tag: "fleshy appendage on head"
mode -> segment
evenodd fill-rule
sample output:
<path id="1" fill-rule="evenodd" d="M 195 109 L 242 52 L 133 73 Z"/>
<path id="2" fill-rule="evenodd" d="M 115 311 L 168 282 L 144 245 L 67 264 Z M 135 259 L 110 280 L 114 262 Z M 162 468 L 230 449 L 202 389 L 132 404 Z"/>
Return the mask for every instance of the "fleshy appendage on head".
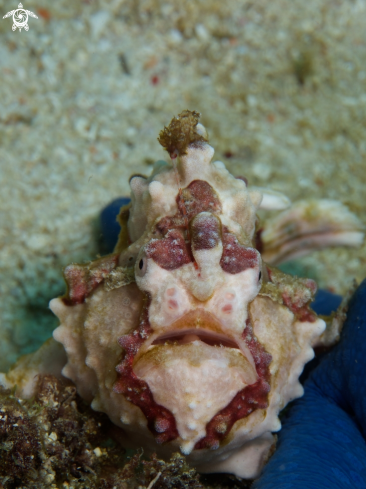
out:
<path id="1" fill-rule="evenodd" d="M 172 119 L 169 125 L 160 132 L 158 140 L 161 145 L 169 154 L 172 159 L 187 154 L 187 147 L 196 144 L 194 143 L 208 142 L 208 137 L 206 129 L 199 122 L 200 116 L 199 112 L 186 110 Z"/>
<path id="2" fill-rule="evenodd" d="M 320 342 L 326 324 L 309 307 L 317 288 L 312 280 L 293 278 L 267 266 L 258 249 L 257 212 L 259 208 L 285 209 L 290 203 L 283 195 L 264 189 L 249 189 L 244 180 L 233 177 L 222 162 L 212 162 L 214 151 L 196 112 L 184 111 L 161 132 L 159 140 L 173 158 L 171 162 L 157 162 L 150 177 L 135 176 L 131 178 L 131 203 L 121 209 L 119 219 L 122 229 L 114 253 L 85 265 L 71 265 L 64 271 L 69 290 L 65 296 L 51 301 L 50 306 L 61 322 L 53 337 L 64 346 L 68 361 L 61 372 L 76 384 L 79 394 L 97 410 L 105 412 L 125 433 L 125 447 L 143 447 L 147 453 L 156 452 L 163 458 L 180 449 L 191 464 L 203 472 L 231 472 L 243 478 L 255 478 L 276 444 L 272 433 L 281 429 L 278 414 L 291 400 L 302 395 L 302 388 L 298 380 L 305 363 L 314 356 L 313 346 Z"/>

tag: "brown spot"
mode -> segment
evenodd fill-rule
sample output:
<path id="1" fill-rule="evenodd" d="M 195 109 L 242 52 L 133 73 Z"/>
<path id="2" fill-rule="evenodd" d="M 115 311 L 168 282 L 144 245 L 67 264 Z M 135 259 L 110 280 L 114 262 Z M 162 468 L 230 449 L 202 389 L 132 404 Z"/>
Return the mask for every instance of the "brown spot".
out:
<path id="1" fill-rule="evenodd" d="M 320 186 L 321 187 L 325 186 L 324 185 L 324 181 L 320 178 L 316 178 L 315 181 L 316 185 Z"/>
<path id="2" fill-rule="evenodd" d="M 151 84 L 153 85 L 157 85 L 160 81 L 160 80 L 159 76 L 155 75 L 151 77 Z"/>
<path id="3" fill-rule="evenodd" d="M 51 14 L 49 10 L 41 7 L 37 9 L 37 13 L 40 14 L 38 15 L 47 21 L 49 21 L 51 18 Z"/>

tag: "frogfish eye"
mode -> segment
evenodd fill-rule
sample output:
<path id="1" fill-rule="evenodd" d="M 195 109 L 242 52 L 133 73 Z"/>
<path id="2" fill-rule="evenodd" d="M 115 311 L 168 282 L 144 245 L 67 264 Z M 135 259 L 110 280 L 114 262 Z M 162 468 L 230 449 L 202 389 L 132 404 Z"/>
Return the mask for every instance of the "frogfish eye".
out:
<path id="1" fill-rule="evenodd" d="M 146 255 L 144 255 L 137 261 L 136 265 L 136 269 L 135 267 L 136 272 L 135 272 L 137 276 L 142 277 L 145 275 L 147 268 L 147 260 L 148 262 Z"/>

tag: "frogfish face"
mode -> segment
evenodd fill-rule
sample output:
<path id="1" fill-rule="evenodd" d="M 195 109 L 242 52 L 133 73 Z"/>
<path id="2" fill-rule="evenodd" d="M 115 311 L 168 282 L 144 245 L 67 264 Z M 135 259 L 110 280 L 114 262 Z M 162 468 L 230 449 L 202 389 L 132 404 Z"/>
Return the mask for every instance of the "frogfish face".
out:
<path id="1" fill-rule="evenodd" d="M 118 368 L 123 380 L 117 383 L 117 392 L 125 393 L 128 382 L 135 387 L 136 375 L 151 392 L 155 402 L 165 408 L 154 421 L 153 431 L 160 442 L 180 436 L 182 452 L 189 454 L 193 448 L 215 448 L 230 430 L 233 423 L 258 407 L 257 396 L 266 394 L 269 390 L 268 384 L 257 369 L 247 336 L 248 303 L 254 299 L 261 287 L 262 266 L 260 254 L 255 249 L 241 245 L 235 235 L 222 225 L 218 211 L 210 212 L 212 202 L 219 201 L 213 189 L 204 181 L 196 180 L 189 185 L 195 188 L 198 198 L 201 194 L 200 187 L 205 189 L 206 202 L 197 201 L 195 206 L 200 212 L 195 215 L 187 214 L 187 219 L 174 224 L 178 216 L 171 218 L 168 224 L 165 217 L 156 223 L 154 237 L 143 246 L 137 257 L 135 271 L 137 287 L 147 294 L 148 308 L 146 312 L 147 338 L 133 351 L 133 367 L 128 381 L 129 364 L 125 359 Z M 128 350 L 132 334 L 120 338 L 120 344 Z M 230 412 L 224 420 L 220 412 L 231 403 Z M 240 409 L 235 398 L 241 399 Z M 211 428 L 207 434 L 206 426 L 210 423 Z M 271 357 L 267 353 L 266 362 Z"/>
<path id="2" fill-rule="evenodd" d="M 119 217 L 122 229 L 114 253 L 86 265 L 72 265 L 64 270 L 69 292 L 64 297 L 51 301 L 51 307 L 62 322 L 53 337 L 64 345 L 68 358 L 63 374 L 74 381 L 81 396 L 92 403 L 93 408 L 107 413 L 115 424 L 124 430 L 125 446 L 143 446 L 145 450 L 166 457 L 180 449 L 201 472 L 231 472 L 245 478 L 256 477 L 275 445 L 274 432 L 281 428 L 277 413 L 291 400 L 303 394 L 298 379 L 305 363 L 313 357 L 313 345 L 322 333 L 326 325 L 308 308 L 317 287 L 311 280 L 293 278 L 267 266 L 255 246 L 256 216 L 262 197 L 260 191 L 248 189 L 245 182 L 232 176 L 221 162 L 211 162 L 214 151 L 207 141 L 207 135 L 195 112 L 185 111 L 161 132 L 159 140 L 171 155 L 171 163 L 157 162 L 150 178 L 136 176 L 131 179 L 131 205 L 121 209 Z"/>

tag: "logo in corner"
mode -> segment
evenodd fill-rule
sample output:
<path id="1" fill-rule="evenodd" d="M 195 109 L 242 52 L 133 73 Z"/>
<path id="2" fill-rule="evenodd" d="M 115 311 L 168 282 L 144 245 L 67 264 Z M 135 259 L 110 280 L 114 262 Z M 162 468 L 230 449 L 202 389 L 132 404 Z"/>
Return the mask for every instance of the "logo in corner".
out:
<path id="1" fill-rule="evenodd" d="M 11 16 L 13 17 L 13 21 L 12 30 L 15 31 L 18 27 L 20 32 L 24 27 L 25 31 L 29 31 L 28 21 L 28 17 L 30 16 L 35 18 L 38 19 L 38 18 L 33 12 L 24 9 L 22 4 L 20 2 L 18 5 L 18 9 L 10 11 L 5 15 L 4 14 L 3 19 L 7 18 Z"/>

